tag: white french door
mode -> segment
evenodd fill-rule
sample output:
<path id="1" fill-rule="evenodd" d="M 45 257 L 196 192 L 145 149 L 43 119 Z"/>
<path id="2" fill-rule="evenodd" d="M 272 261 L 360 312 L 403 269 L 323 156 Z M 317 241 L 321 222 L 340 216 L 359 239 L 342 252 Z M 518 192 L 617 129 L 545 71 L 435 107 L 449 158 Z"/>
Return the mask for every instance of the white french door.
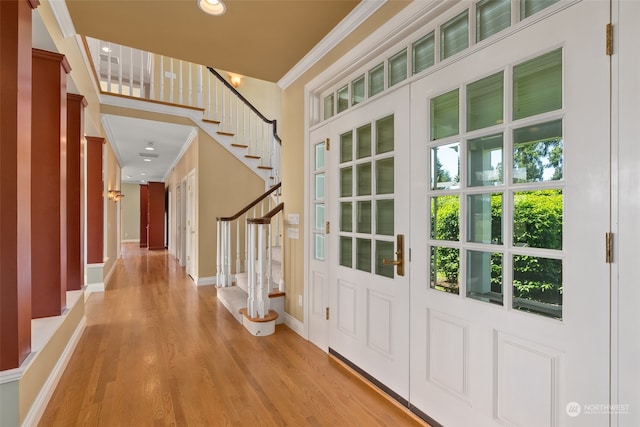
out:
<path id="1" fill-rule="evenodd" d="M 583 1 L 530 25 L 515 29 L 511 35 L 471 54 L 411 85 L 412 157 L 412 217 L 410 403 L 445 426 L 597 426 L 608 425 L 608 412 L 601 406 L 609 404 L 609 266 L 605 261 L 605 233 L 610 230 L 609 81 L 609 69 L 603 28 L 608 21 L 608 1 Z"/>

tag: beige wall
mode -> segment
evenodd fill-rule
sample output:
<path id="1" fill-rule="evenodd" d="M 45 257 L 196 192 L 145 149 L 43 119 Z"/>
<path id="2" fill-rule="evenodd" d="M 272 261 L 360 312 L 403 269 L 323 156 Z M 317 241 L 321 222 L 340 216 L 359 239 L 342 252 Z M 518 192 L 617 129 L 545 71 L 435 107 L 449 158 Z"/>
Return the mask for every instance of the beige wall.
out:
<path id="1" fill-rule="evenodd" d="M 125 197 L 120 201 L 121 207 L 121 237 L 122 241 L 127 241 L 132 240 L 139 241 L 140 237 L 140 207 L 139 184 L 122 183 L 121 189 L 122 193 Z"/>

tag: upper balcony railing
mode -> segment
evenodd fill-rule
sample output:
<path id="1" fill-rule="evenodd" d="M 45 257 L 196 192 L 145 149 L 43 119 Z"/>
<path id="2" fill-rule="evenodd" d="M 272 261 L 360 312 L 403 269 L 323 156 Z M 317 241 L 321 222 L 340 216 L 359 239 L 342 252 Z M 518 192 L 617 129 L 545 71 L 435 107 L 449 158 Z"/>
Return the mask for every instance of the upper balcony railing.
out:
<path id="1" fill-rule="evenodd" d="M 88 53 L 92 61 L 96 77 L 102 92 L 106 93 L 204 109 L 203 120 L 210 125 L 216 125 L 215 134 L 234 138 L 232 144 L 237 147 L 247 147 L 246 157 L 258 160 L 258 168 L 271 171 L 271 185 L 280 181 L 280 158 L 281 140 L 277 133 L 277 122 L 266 117 L 243 96 L 219 73 L 213 68 L 87 37 L 85 41 Z"/>

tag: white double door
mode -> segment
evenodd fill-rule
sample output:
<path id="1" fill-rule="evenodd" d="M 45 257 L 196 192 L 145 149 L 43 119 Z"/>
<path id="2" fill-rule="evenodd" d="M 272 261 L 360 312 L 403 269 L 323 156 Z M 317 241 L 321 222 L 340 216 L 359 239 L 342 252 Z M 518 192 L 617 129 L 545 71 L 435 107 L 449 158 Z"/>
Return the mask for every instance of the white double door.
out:
<path id="1" fill-rule="evenodd" d="M 522 26 L 506 37 L 408 85 L 391 91 L 311 132 L 311 142 L 330 140 L 332 148 L 326 152 L 326 216 L 331 225 L 322 259 L 311 272 L 321 278 L 310 295 L 310 333 L 311 340 L 344 358 L 381 384 L 400 401 L 444 425 L 607 426 L 609 414 L 600 406 L 609 404 L 610 269 L 605 260 L 605 234 L 610 231 L 609 72 L 602 31 L 607 19 L 607 3 L 590 1 L 577 3 L 529 26 Z M 561 63 L 561 107 L 521 118 L 514 112 L 514 75 L 529 61 L 558 51 Z M 485 130 L 467 131 L 470 85 L 498 72 L 503 74 L 503 118 Z M 554 196 L 560 207 L 561 237 L 547 248 L 527 241 L 526 222 L 519 217 L 522 202 L 535 204 L 544 195 Z M 561 161 L 537 178 L 528 179 L 521 159 L 527 148 L 545 140 L 560 141 Z M 460 131 L 439 141 L 432 124 L 438 96 L 459 89 Z M 440 218 L 433 208 L 452 198 L 457 200 L 458 238 L 443 238 L 436 233 Z M 500 135 L 502 141 L 498 150 L 490 142 L 483 162 L 473 151 L 482 138 Z M 448 150 L 457 155 L 459 176 L 438 177 L 434 169 L 452 167 L 444 152 Z M 405 274 L 400 276 L 396 268 L 383 264 L 382 259 L 395 260 L 399 249 L 404 250 Z M 557 276 L 544 279 L 526 272 L 535 265 L 554 270 Z M 553 154 L 543 149 L 538 159 L 546 169 Z M 499 199 L 500 224 L 488 212 Z M 454 253 L 453 266 L 444 267 L 439 258 Z M 327 303 L 331 316 L 323 325 L 320 308 Z M 457 280 L 448 280 L 446 268 L 457 270 Z M 404 248 L 398 248 L 398 235 L 404 235 Z M 479 178 L 495 181 L 490 184 L 476 184 Z M 539 293 L 526 294 L 530 283 Z M 502 176 L 496 180 L 493 174 L 500 168 Z M 543 139 L 526 138 L 543 134 Z M 551 298 L 542 288 L 550 288 Z"/>

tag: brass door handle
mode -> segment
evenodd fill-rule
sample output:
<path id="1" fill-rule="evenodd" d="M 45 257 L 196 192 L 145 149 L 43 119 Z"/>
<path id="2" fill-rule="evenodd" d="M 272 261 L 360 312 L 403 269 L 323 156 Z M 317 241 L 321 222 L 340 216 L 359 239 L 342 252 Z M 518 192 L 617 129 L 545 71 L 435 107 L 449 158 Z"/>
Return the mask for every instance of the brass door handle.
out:
<path id="1" fill-rule="evenodd" d="M 397 238 L 397 249 L 395 253 L 397 258 L 396 260 L 390 260 L 383 257 L 382 262 L 385 265 L 392 265 L 396 266 L 397 270 L 397 274 L 400 276 L 404 276 L 405 269 L 404 268 L 404 235 L 398 233 Z"/>

